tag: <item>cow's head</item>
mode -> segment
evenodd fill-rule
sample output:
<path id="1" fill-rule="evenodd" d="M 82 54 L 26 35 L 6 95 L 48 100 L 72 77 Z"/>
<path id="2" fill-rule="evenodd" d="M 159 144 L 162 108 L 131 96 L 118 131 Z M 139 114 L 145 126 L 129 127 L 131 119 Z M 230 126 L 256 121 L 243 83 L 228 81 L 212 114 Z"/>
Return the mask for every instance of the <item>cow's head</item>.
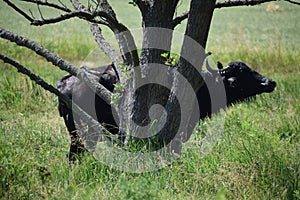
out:
<path id="1" fill-rule="evenodd" d="M 119 79 L 116 72 L 113 67 L 113 64 L 112 64 L 110 65 L 109 65 L 101 75 L 100 78 L 100 83 L 110 91 L 112 92 L 114 88 L 114 86 L 117 82 L 118 84 Z"/>
<path id="2" fill-rule="evenodd" d="M 219 74 L 221 77 L 225 87 L 227 99 L 227 104 L 231 104 L 237 101 L 242 101 L 249 98 L 262 93 L 269 93 L 274 90 L 276 86 L 276 82 L 260 74 L 254 70 L 248 67 L 245 63 L 241 62 L 230 62 L 224 69 L 222 64 L 218 61 L 218 70 L 213 70 L 206 61 L 207 68 L 209 72 L 216 75 Z"/>

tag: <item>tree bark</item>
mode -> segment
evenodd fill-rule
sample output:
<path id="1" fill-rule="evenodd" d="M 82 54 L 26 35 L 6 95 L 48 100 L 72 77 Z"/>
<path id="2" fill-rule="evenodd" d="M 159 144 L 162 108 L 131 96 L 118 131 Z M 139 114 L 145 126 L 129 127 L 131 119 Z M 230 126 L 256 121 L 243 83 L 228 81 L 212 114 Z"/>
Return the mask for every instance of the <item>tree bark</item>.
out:
<path id="1" fill-rule="evenodd" d="M 215 0 L 192 0 L 190 6 L 190 11 L 181 53 L 180 60 L 178 66 L 178 72 L 173 82 L 171 95 L 166 106 L 167 113 L 174 113 L 173 118 L 169 126 L 168 132 L 162 134 L 162 141 L 169 141 L 173 137 L 174 143 L 171 148 L 179 154 L 181 150 L 181 143 L 188 140 L 196 124 L 199 120 L 199 109 L 195 109 L 194 105 L 197 100 L 195 96 L 198 90 L 204 83 L 204 81 L 200 73 L 202 64 L 206 56 L 205 49 L 206 44 L 215 4 Z M 173 100 L 174 99 L 173 94 L 178 96 L 176 97 L 182 100 L 180 101 L 185 103 L 184 108 L 181 107 L 181 113 L 179 113 L 176 104 Z M 180 120 L 186 121 L 180 133 L 175 136 L 177 128 L 171 125 L 181 122 Z M 182 91 L 188 88 L 188 84 L 194 89 L 194 98 Z M 181 75 L 187 80 L 187 82 L 183 82 Z"/>
<path id="2" fill-rule="evenodd" d="M 167 88 L 159 84 L 154 84 L 166 80 L 168 77 L 167 70 L 161 68 L 165 61 L 161 54 L 170 51 L 172 40 L 172 26 L 173 18 L 178 1 L 178 0 L 159 1 L 141 0 L 136 2 L 142 14 L 143 41 L 140 59 L 140 66 L 141 70 L 135 70 L 135 79 L 129 83 L 128 88 L 135 88 L 130 91 L 126 91 L 126 94 L 124 98 L 130 99 L 131 98 L 133 102 L 131 109 L 131 117 L 132 121 L 125 124 L 129 124 L 130 130 L 136 131 L 136 134 L 151 123 L 149 112 L 152 105 L 159 104 L 165 106 L 170 92 Z M 140 90 L 138 86 L 142 86 Z M 127 106 L 125 105 L 121 107 Z"/>
<path id="3" fill-rule="evenodd" d="M 190 7 L 190 11 L 187 28 L 185 34 L 187 36 L 184 40 L 179 63 L 177 67 L 179 73 L 175 72 L 171 77 L 167 71 L 155 69 L 151 63 L 159 64 L 163 64 L 164 60 L 160 54 L 170 50 L 172 38 L 173 18 L 176 6 L 178 1 L 138 1 L 138 5 L 142 13 L 143 19 L 144 39 L 140 62 L 142 69 L 142 81 L 150 77 L 153 83 L 155 78 L 159 81 L 170 78 L 171 82 L 167 90 L 164 86 L 157 84 L 152 84 L 144 85 L 142 89 L 136 89 L 133 97 L 132 120 L 139 126 L 147 126 L 151 121 L 149 114 L 150 107 L 157 103 L 161 104 L 165 108 L 165 113 L 158 118 L 160 124 L 164 124 L 156 135 L 157 148 L 168 145 L 172 140 L 171 149 L 178 153 L 182 150 L 180 143 L 185 141 L 189 138 L 194 127 L 198 121 L 200 117 L 190 117 L 191 113 L 194 111 L 199 116 L 199 110 L 194 110 L 193 106 L 196 100 L 190 92 L 183 92 L 191 86 L 194 91 L 194 97 L 197 90 L 202 86 L 204 82 L 200 74 L 200 68 L 205 57 L 205 47 L 215 4 L 215 0 L 192 0 Z M 168 29 L 170 31 L 162 31 L 157 34 L 158 29 L 151 29 L 148 27 L 156 27 Z M 182 120 L 187 122 L 183 127 L 179 127 Z M 176 135 L 180 130 L 181 134 Z"/>

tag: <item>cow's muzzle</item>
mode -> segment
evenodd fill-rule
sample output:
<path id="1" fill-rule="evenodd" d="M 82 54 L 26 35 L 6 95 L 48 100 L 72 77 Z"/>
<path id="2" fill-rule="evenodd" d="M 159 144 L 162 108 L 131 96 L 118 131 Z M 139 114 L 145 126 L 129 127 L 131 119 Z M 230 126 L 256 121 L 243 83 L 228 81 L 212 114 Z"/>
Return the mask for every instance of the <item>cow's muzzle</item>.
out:
<path id="1" fill-rule="evenodd" d="M 271 93 L 269 92 L 273 92 L 276 86 L 276 82 L 270 79 L 266 79 L 265 81 L 260 84 L 263 88 L 264 92 Z"/>

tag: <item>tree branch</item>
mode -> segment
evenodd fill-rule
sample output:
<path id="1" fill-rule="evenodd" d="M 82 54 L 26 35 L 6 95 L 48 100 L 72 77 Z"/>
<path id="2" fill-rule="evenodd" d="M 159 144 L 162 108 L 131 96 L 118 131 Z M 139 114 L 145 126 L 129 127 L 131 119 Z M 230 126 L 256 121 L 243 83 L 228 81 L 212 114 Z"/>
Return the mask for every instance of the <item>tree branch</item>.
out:
<path id="1" fill-rule="evenodd" d="M 40 26 L 48 24 L 56 23 L 69 19 L 76 17 L 81 18 L 94 23 L 102 24 L 108 26 L 109 26 L 109 23 L 108 23 L 103 20 L 96 20 L 95 17 L 99 16 L 106 15 L 106 13 L 102 11 L 100 11 L 93 13 L 88 12 L 79 10 L 78 11 L 74 11 L 64 14 L 61 15 L 57 17 L 53 18 L 46 19 L 34 20 L 31 23 L 31 25 Z"/>
<path id="2" fill-rule="evenodd" d="M 28 69 L 14 60 L 0 53 L 0 59 L 14 67 L 17 68 L 18 72 L 19 72 L 27 76 L 38 85 L 39 85 L 46 90 L 56 95 L 59 99 L 65 103 L 67 107 L 82 117 L 82 119 L 94 129 L 98 133 L 103 134 L 111 139 L 115 141 L 118 141 L 118 137 L 109 132 L 108 130 L 103 127 L 100 123 L 95 120 L 70 99 L 65 95 L 63 94 L 57 89 L 48 83 L 38 76 L 33 73 Z"/>
<path id="3" fill-rule="evenodd" d="M 177 17 L 173 19 L 172 25 L 173 29 L 178 25 L 184 20 L 188 18 L 189 12 L 184 12 L 182 15 L 178 16 Z"/>
<path id="4" fill-rule="evenodd" d="M 119 44 L 121 54 L 123 57 L 124 63 L 129 65 L 138 66 L 139 64 L 139 60 L 136 45 L 132 35 L 131 34 L 127 27 L 119 22 L 118 21 L 113 10 L 106 0 L 98 0 L 99 5 L 104 9 L 106 10 L 102 11 L 98 11 L 96 10 L 90 14 L 102 17 L 107 23 L 107 25 L 114 33 Z M 89 12 L 81 3 L 76 0 L 71 0 L 72 3 L 75 8 L 82 11 Z M 114 60 L 111 56 L 112 61 Z M 95 35 L 94 31 L 93 34 Z M 118 67 L 117 64 L 116 67 Z M 121 75 L 121 73 L 118 74 Z"/>
<path id="5" fill-rule="evenodd" d="M 298 2 L 290 0 L 283 0 L 288 2 L 296 5 L 300 5 L 300 2 Z"/>
<path id="6" fill-rule="evenodd" d="M 113 9 L 110 5 L 107 0 L 98 0 L 99 4 L 110 17 L 107 17 L 108 23 L 110 23 L 112 27 L 111 28 L 112 30 L 115 34 L 118 41 L 121 53 L 124 57 L 125 64 L 136 66 L 140 65 L 139 64 L 139 59 L 135 42 L 131 33 L 127 27 L 123 24 L 119 22 Z"/>
<path id="7" fill-rule="evenodd" d="M 66 105 L 69 109 L 72 109 L 72 102 L 67 96 L 63 94 L 58 90 L 51 85 L 46 82 L 38 76 L 33 73 L 28 69 L 14 60 L 0 53 L 0 59 L 4 61 L 4 63 L 7 63 L 16 68 L 17 68 L 18 72 L 19 72 L 27 76 L 38 85 L 39 85 L 45 89 L 46 90 L 54 94 L 58 97 L 61 98 Z"/>
<path id="8" fill-rule="evenodd" d="M 221 2 L 216 3 L 215 8 L 231 7 L 240 6 L 252 6 L 261 4 L 266 2 L 277 1 L 275 0 L 233 0 L 235 1 L 227 0 L 229 1 Z"/>
<path id="9" fill-rule="evenodd" d="M 8 4 L 8 6 L 12 7 L 12 8 L 24 17 L 31 22 L 35 19 L 32 18 L 23 11 L 20 9 L 15 5 L 8 0 L 2 0 Z"/>
<path id="10" fill-rule="evenodd" d="M 119 66 L 121 62 L 118 55 L 117 55 L 115 51 L 107 41 L 106 41 L 101 32 L 101 30 L 97 24 L 93 23 L 89 23 L 90 29 L 94 37 L 97 44 L 112 61 L 115 67 L 115 68 L 117 75 L 117 76 L 121 83 L 123 83 L 123 79 L 124 79 L 123 75 L 119 67 L 117 66 Z M 89 12 L 80 2 L 76 0 L 72 0 L 73 6 L 79 11 Z"/>
<path id="11" fill-rule="evenodd" d="M 62 70 L 66 71 L 84 81 L 91 87 L 96 94 L 106 102 L 109 104 L 111 103 L 111 99 L 112 93 L 94 79 L 90 74 L 83 70 L 80 70 L 74 66 L 70 63 L 64 60 L 55 54 L 46 49 L 37 43 L 27 38 L 23 37 L 11 32 L 7 31 L 0 27 L 0 37 L 15 43 L 19 46 L 23 46 L 30 49 L 36 53 L 37 54 L 43 57 L 54 65 L 58 67 Z"/>
<path id="12" fill-rule="evenodd" d="M 67 12 L 71 12 L 72 11 L 65 6 L 61 6 L 57 4 L 46 1 L 36 0 L 20 0 L 24 2 L 34 3 L 38 5 L 41 5 L 53 8 Z"/>
<path id="13" fill-rule="evenodd" d="M 73 75 L 76 76 L 78 72 L 78 69 L 70 63 L 64 60 L 58 56 L 43 47 L 34 41 L 31 40 L 14 33 L 7 31 L 4 29 L 0 27 L 0 37 L 15 43 L 19 46 L 22 46 L 30 49 L 36 53 L 37 54 L 43 57 L 49 62 L 63 70 L 68 72 Z"/>
<path id="14" fill-rule="evenodd" d="M 56 4 L 45 2 L 38 0 L 21 0 L 23 1 L 33 3 L 37 3 L 37 5 L 42 5 L 51 7 L 68 12 L 57 17 L 46 19 L 34 19 L 8 0 L 4 0 L 7 4 L 31 22 L 31 25 L 38 26 L 49 24 L 57 23 L 62 21 L 76 17 L 83 19 L 90 22 L 104 25 L 108 26 L 115 34 L 119 43 L 121 53 L 124 57 L 124 63 L 135 66 L 139 66 L 139 60 L 137 51 L 135 43 L 133 38 L 127 27 L 120 23 L 119 23 L 113 10 L 106 0 L 98 0 L 98 4 L 106 11 L 95 10 L 93 13 L 83 7 L 85 6 L 81 5 L 81 3 L 76 0 L 71 0 L 72 3 L 77 10 L 78 11 L 72 11 L 68 8 L 62 7 Z M 102 19 L 95 19 L 99 17 Z M 124 49 L 125 45 L 127 47 Z"/>
<path id="15" fill-rule="evenodd" d="M 257 5 L 268 2 L 275 1 L 279 1 L 277 0 L 233 0 L 235 1 L 228 0 L 230 1 L 220 2 L 216 3 L 215 8 L 231 7 L 240 6 L 252 6 Z M 181 15 L 173 19 L 173 28 L 174 28 L 178 25 L 184 20 L 188 18 L 189 14 L 189 12 L 186 12 Z M 294 4 L 300 5 L 300 3 L 290 0 L 283 0 Z"/>
<path id="16" fill-rule="evenodd" d="M 89 23 L 91 32 L 93 33 L 95 40 L 98 45 L 104 52 L 104 53 L 110 57 L 114 65 L 117 72 L 118 79 L 119 79 L 122 84 L 123 82 L 123 77 L 124 79 L 122 72 L 118 66 L 119 66 L 121 62 L 119 58 L 119 57 L 115 51 L 105 39 L 101 33 L 101 31 L 97 24 L 93 23 Z"/>

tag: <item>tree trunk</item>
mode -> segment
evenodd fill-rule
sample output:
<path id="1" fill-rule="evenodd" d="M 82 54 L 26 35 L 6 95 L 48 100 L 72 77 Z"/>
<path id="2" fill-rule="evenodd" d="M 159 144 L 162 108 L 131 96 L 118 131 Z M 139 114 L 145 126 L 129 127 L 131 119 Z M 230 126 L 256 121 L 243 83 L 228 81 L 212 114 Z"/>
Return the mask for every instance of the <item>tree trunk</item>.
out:
<path id="1" fill-rule="evenodd" d="M 205 47 L 215 2 L 211 0 L 192 0 L 188 22 L 185 34 L 187 36 L 184 40 L 181 52 L 181 57 L 177 68 L 179 73 L 175 72 L 170 72 L 167 67 L 162 65 L 165 59 L 160 54 L 170 51 L 172 39 L 172 24 L 175 11 L 178 0 L 170 0 L 168 1 L 138 1 L 137 3 L 141 11 L 143 19 L 143 47 L 140 58 L 141 74 L 138 74 L 136 79 L 130 81 L 126 88 L 130 88 L 123 97 L 122 107 L 128 110 L 132 110 L 131 114 L 121 120 L 122 128 L 130 130 L 136 141 L 151 140 L 151 144 L 156 143 L 153 148 L 156 150 L 167 144 L 175 151 L 179 153 L 181 149 L 181 142 L 188 139 L 199 118 L 199 110 L 194 111 L 193 106 L 196 100 L 196 92 L 204 83 L 202 78 L 199 72 L 205 56 Z M 154 119 L 150 117 L 149 112 L 155 104 L 160 104 L 165 110 L 154 109 Z M 157 120 L 156 129 L 152 129 L 154 121 L 152 120 Z M 191 117 L 191 113 L 195 114 L 196 116 Z M 157 131 L 157 133 L 151 133 L 151 131 Z"/>
<path id="2" fill-rule="evenodd" d="M 140 59 L 140 65 L 141 71 L 135 69 L 135 79 L 129 82 L 126 88 L 132 88 L 127 90 L 122 100 L 122 107 L 132 107 L 126 110 L 132 110 L 131 115 L 127 116 L 133 120 L 123 119 L 127 123 L 121 122 L 124 130 L 125 126 L 129 127 L 132 135 L 142 138 L 146 137 L 143 132 L 149 131 L 149 127 L 151 120 L 149 114 L 149 110 L 153 105 L 158 104 L 165 106 L 170 92 L 167 86 L 158 83 L 164 82 L 165 85 L 168 85 L 168 80 L 166 80 L 168 76 L 168 72 L 166 67 L 162 65 L 165 61 L 161 54 L 170 51 L 172 39 L 172 22 L 178 0 L 170 0 L 168 1 L 138 1 L 137 4 L 139 7 L 142 15 L 143 37 L 143 41 Z"/>
<path id="3" fill-rule="evenodd" d="M 181 52 L 181 57 L 178 68 L 179 73 L 183 74 L 187 79 L 193 88 L 196 93 L 204 83 L 203 79 L 199 72 L 201 72 L 201 67 L 206 56 L 205 49 L 211 22 L 215 6 L 216 0 L 192 0 L 191 2 L 189 15 L 186 29 L 185 34 L 187 36 L 184 40 Z M 185 134 L 181 135 L 180 140 L 184 142 L 189 139 L 189 138 L 192 133 L 194 128 L 199 121 L 200 117 L 200 112 L 197 105 L 198 101 L 194 98 L 194 102 L 191 102 L 191 106 L 186 108 L 186 109 L 190 110 L 185 113 L 190 113 L 190 115 L 185 117 L 188 121 Z M 190 39 L 196 42 L 196 44 L 191 42 Z M 176 87 L 174 90 L 176 91 Z"/>
<path id="4" fill-rule="evenodd" d="M 186 36 L 183 43 L 180 60 L 177 68 L 179 73 L 175 73 L 171 91 L 169 98 L 165 107 L 167 114 L 171 114 L 171 117 L 167 116 L 167 120 L 165 125 L 158 135 L 160 143 L 167 143 L 173 141 L 170 145 L 171 149 L 180 154 L 181 147 L 181 143 L 187 140 L 190 136 L 194 128 L 200 117 L 199 109 L 195 109 L 196 93 L 203 84 L 204 82 L 200 74 L 202 64 L 205 57 L 205 48 L 209 29 L 214 9 L 215 1 L 213 0 L 191 0 L 190 11 L 187 27 L 185 34 Z M 190 86 L 194 89 L 193 93 L 188 89 Z M 178 105 L 178 102 L 183 102 L 183 104 Z M 176 126 L 180 123 L 180 127 Z"/>
<path id="5" fill-rule="evenodd" d="M 156 141 L 158 145 L 153 148 L 158 149 L 172 141 L 172 149 L 179 153 L 181 147 L 180 142 L 188 139 L 199 117 L 192 117 L 191 116 L 192 111 L 199 116 L 199 110 L 194 111 L 193 106 L 196 100 L 196 91 L 204 84 L 199 71 L 205 56 L 205 47 L 215 2 L 211 0 L 192 0 L 188 22 L 185 34 L 187 36 L 184 40 L 181 52 L 181 57 L 178 66 L 178 72 L 170 72 L 167 67 L 162 65 L 164 61 L 161 54 L 170 51 L 172 39 L 172 24 L 175 11 L 178 0 L 171 0 L 169 1 L 138 1 L 137 3 L 141 11 L 143 19 L 143 47 L 140 58 L 141 73 L 136 76 L 137 78 L 128 82 L 126 88 L 129 88 L 123 94 L 121 107 L 127 111 L 132 110 L 131 114 L 121 119 L 121 129 L 126 132 L 130 129 L 130 133 L 136 140 L 147 140 Z M 165 110 L 154 109 L 154 118 L 150 118 L 149 112 L 155 104 L 161 105 Z M 156 129 L 152 130 L 154 121 L 152 120 L 157 120 Z M 151 133 L 151 131 L 157 131 L 159 133 Z"/>

